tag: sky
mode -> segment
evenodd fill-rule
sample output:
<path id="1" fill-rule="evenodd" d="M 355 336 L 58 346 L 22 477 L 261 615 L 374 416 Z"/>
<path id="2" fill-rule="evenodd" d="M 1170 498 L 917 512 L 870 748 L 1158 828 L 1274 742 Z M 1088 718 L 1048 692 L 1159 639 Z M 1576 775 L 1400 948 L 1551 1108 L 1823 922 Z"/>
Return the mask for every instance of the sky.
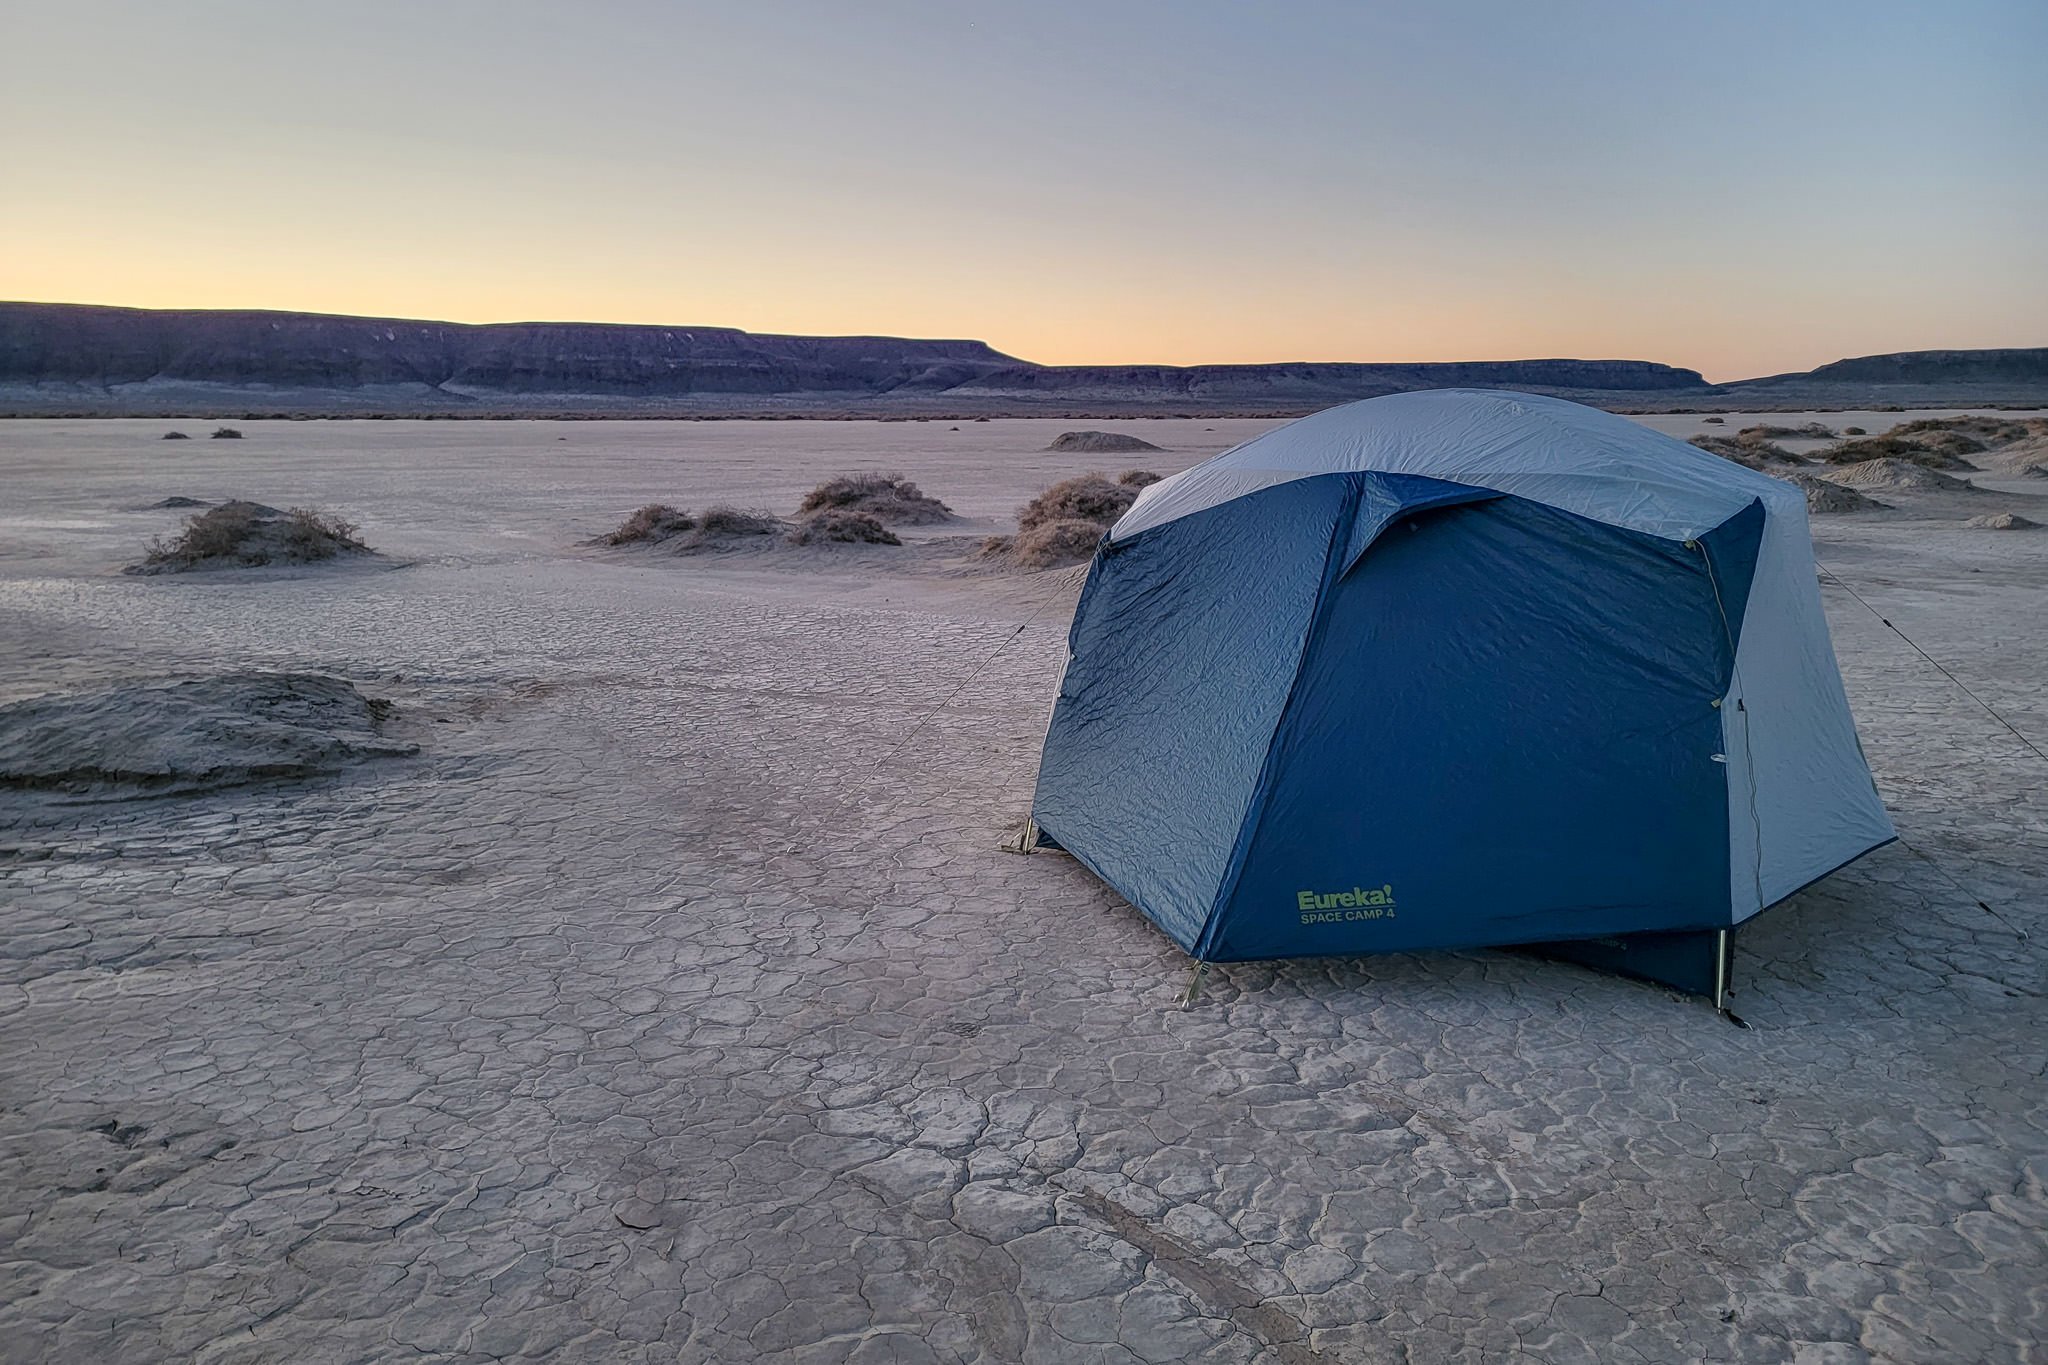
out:
<path id="1" fill-rule="evenodd" d="M 269 308 L 474 321 L 577 320 L 735 326 L 757 331 L 979 338 L 1012 355 L 1050 364 L 1621 357 L 1660 360 L 1730 380 L 1906 348 L 2048 345 L 2048 4 L 2040 0 L 1294 0 L 1031 0 L 1028 4 L 659 0 L 363 0 L 317 5 L 294 0 L 0 1 L 0 298 L 191 308 Z"/>

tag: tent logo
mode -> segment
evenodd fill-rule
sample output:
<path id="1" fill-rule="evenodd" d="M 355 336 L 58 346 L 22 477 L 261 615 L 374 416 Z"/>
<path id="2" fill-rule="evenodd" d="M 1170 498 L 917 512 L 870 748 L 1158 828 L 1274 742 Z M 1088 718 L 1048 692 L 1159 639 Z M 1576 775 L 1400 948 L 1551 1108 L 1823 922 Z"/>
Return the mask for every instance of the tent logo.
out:
<path id="1" fill-rule="evenodd" d="M 1396 904 L 1392 884 L 1370 889 L 1355 887 L 1348 891 L 1325 893 L 1303 890 L 1297 892 L 1297 907 L 1302 925 L 1312 925 L 1394 918 Z"/>

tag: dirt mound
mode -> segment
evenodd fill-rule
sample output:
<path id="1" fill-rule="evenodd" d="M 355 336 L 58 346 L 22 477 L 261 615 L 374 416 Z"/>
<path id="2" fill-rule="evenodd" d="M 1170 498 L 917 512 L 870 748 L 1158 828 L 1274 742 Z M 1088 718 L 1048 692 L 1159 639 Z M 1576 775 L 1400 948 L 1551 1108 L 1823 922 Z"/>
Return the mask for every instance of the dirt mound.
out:
<path id="1" fill-rule="evenodd" d="M 875 517 L 862 512 L 833 508 L 815 512 L 801 521 L 787 533 L 785 539 L 792 545 L 805 545 L 835 543 L 865 543 L 895 546 L 903 543 Z"/>
<path id="2" fill-rule="evenodd" d="M 1789 466 L 1802 465 L 1806 462 L 1782 447 L 1766 442 L 1716 436 L 1699 435 L 1689 438 L 1688 443 L 1707 452 L 1753 469 L 1772 470 Z"/>
<path id="3" fill-rule="evenodd" d="M 1123 434 L 1094 430 L 1065 432 L 1054 439 L 1047 448 L 1052 451 L 1102 453 L 1152 451 L 1160 448 L 1144 440 Z"/>
<path id="4" fill-rule="evenodd" d="M 1138 488 L 1111 481 L 1098 471 L 1057 482 L 1019 511 L 1019 530 L 1028 530 L 1058 521 L 1075 520 L 1092 521 L 1105 528 L 1123 515 L 1137 498 Z"/>
<path id="5" fill-rule="evenodd" d="M 1127 469 L 1117 474 L 1115 482 L 1121 486 L 1140 489 L 1162 481 L 1163 476 L 1151 471 L 1140 469 Z"/>
<path id="6" fill-rule="evenodd" d="M 952 520 L 953 513 L 945 503 L 924 493 L 900 473 L 866 473 L 837 478 L 817 486 L 799 503 L 799 516 L 832 508 L 860 514 L 885 524 L 922 525 Z"/>
<path id="7" fill-rule="evenodd" d="M 1910 462 L 1930 469 L 1945 470 L 1969 469 L 1974 467 L 1954 448 L 1957 442 L 1968 443 L 1968 438 L 1937 433 L 1924 437 L 1902 438 L 1888 435 L 1845 441 L 1818 451 L 1817 458 L 1827 463 L 1848 465 L 1881 459 Z"/>
<path id="8" fill-rule="evenodd" d="M 162 510 L 205 508 L 211 504 L 203 500 L 175 494 L 148 505 L 142 510 Z"/>
<path id="9" fill-rule="evenodd" d="M 367 697 L 346 681 L 315 674 L 242 673 L 166 685 L 136 685 L 89 693 L 59 694 L 0 706 L 0 788 L 83 792 L 113 786 L 139 787 L 150 792 L 204 790 L 261 780 L 312 776 L 373 758 L 414 754 L 418 746 L 387 739 L 382 732 L 394 709 L 389 702 Z"/>
<path id="10" fill-rule="evenodd" d="M 215 430 L 211 433 L 211 439 L 242 439 L 242 434 L 239 430 L 228 427 L 222 427 Z"/>
<path id="11" fill-rule="evenodd" d="M 367 556 L 374 553 L 359 539 L 357 526 L 338 516 L 303 507 L 282 511 L 262 504 L 238 500 L 224 503 L 189 519 L 183 531 L 173 539 L 152 541 L 142 562 L 126 567 L 124 573 L 144 575 L 282 564 L 306 564 Z"/>
<path id="12" fill-rule="evenodd" d="M 186 433 L 176 430 L 170 430 L 163 433 L 160 439 L 165 440 L 184 440 L 189 439 Z"/>
<path id="13" fill-rule="evenodd" d="M 1838 484 L 1861 489 L 1889 489 L 1897 491 L 1972 491 L 1974 485 L 1914 462 L 1891 458 L 1876 458 L 1849 465 L 1830 474 L 1830 479 Z"/>
<path id="14" fill-rule="evenodd" d="M 641 545 L 656 546 L 680 553 L 731 548 L 756 542 L 789 530 L 787 524 L 773 514 L 719 505 L 697 514 L 665 504 L 648 504 L 635 511 L 616 530 L 587 543 L 618 547 Z"/>
<path id="15" fill-rule="evenodd" d="M 2012 513 L 2000 513 L 1973 517 L 1963 523 L 1966 528 L 1984 530 L 2022 530 L 2039 528 L 2042 524 L 2020 515 Z"/>
<path id="16" fill-rule="evenodd" d="M 1809 514 L 1849 513 L 1884 509 L 1887 505 L 1831 480 L 1797 472 L 1790 472 L 1778 476 L 1804 490 Z"/>
<path id="17" fill-rule="evenodd" d="M 1978 462 L 1982 466 L 2015 474 L 2025 475 L 2032 473 L 2048 472 L 2048 435 L 2024 440 L 2004 446 L 1988 454 Z"/>

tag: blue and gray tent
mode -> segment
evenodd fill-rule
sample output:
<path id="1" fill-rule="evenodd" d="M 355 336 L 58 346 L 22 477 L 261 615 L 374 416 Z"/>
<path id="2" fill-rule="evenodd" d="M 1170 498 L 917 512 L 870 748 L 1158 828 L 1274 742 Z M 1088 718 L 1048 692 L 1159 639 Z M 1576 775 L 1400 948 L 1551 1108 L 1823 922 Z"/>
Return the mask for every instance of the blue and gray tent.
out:
<path id="1" fill-rule="evenodd" d="M 1391 395 L 1334 408 L 1274 430 L 1147 489 L 1098 546 L 1070 629 L 1068 658 L 1045 742 L 1027 837 L 1069 851 L 1201 963 L 1540 943 L 1563 955 L 1720 998 L 1728 982 L 1731 930 L 1894 836 L 1859 745 L 1821 608 L 1803 491 L 1617 416 L 1565 401 L 1506 392 L 1444 390 Z"/>

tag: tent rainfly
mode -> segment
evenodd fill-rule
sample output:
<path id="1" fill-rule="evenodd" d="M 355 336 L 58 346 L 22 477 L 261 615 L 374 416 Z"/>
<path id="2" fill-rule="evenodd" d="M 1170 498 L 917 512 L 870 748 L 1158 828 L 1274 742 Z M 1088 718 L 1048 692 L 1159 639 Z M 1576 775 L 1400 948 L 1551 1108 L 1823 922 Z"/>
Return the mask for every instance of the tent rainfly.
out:
<path id="1" fill-rule="evenodd" d="M 1069 851 L 1201 963 L 1500 945 L 1546 945 L 1553 954 L 1724 999 L 1734 930 L 1767 908 L 1895 836 L 1856 735 L 1823 615 L 1802 491 L 1623 418 L 1566 401 L 1507 392 L 1443 390 L 1398 394 L 1340 406 L 1279 428 L 1147 489 L 1098 546 L 1076 610 L 1025 839 Z"/>

